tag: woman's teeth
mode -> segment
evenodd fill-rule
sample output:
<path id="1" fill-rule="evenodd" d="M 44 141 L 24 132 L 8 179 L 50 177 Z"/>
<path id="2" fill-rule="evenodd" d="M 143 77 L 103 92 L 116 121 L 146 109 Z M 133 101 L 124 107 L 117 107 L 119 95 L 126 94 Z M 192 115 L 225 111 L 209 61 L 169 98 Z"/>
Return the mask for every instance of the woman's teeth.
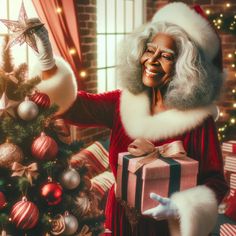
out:
<path id="1" fill-rule="evenodd" d="M 159 73 L 155 73 L 147 69 L 145 69 L 146 74 L 150 76 L 155 76 Z"/>

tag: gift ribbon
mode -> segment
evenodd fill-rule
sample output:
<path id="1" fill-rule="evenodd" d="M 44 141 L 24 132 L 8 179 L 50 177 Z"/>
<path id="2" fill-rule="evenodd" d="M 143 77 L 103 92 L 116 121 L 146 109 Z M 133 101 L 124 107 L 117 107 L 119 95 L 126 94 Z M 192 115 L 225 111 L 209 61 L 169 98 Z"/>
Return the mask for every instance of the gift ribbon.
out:
<path id="1" fill-rule="evenodd" d="M 180 183 L 181 167 L 179 163 L 171 158 L 181 158 L 186 156 L 186 153 L 183 147 L 182 141 L 176 141 L 160 146 L 155 147 L 152 143 L 145 139 L 137 139 L 128 146 L 128 151 L 133 155 L 125 155 L 123 158 L 122 182 L 122 186 L 127 186 L 128 180 L 128 172 L 129 160 L 133 158 L 137 158 L 138 157 L 143 156 L 137 163 L 135 169 L 135 173 L 137 177 L 136 180 L 135 208 L 140 212 L 141 206 L 142 180 L 142 168 L 145 164 L 150 163 L 154 161 L 158 158 L 165 162 L 169 164 L 170 168 L 170 175 L 168 196 L 180 189 Z M 127 201 L 127 187 L 122 188 L 122 200 Z"/>
<path id="2" fill-rule="evenodd" d="M 77 235 L 80 236 L 92 236 L 92 233 L 87 225 L 84 225 L 81 230 L 79 234 Z"/>
<path id="3" fill-rule="evenodd" d="M 14 162 L 12 166 L 12 168 L 13 174 L 10 176 L 20 176 L 20 177 L 24 175 L 26 176 L 32 186 L 32 179 L 37 177 L 38 175 L 37 171 L 38 169 L 37 163 L 33 163 L 27 166 L 24 166 L 17 162 Z"/>

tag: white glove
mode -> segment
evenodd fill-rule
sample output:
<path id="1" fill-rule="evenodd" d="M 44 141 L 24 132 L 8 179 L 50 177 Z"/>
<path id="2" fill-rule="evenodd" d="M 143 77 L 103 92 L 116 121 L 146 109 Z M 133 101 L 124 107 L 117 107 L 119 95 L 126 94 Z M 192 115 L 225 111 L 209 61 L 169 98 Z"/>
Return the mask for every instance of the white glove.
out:
<path id="1" fill-rule="evenodd" d="M 43 26 L 38 29 L 34 31 L 34 33 L 36 40 L 36 44 L 38 49 L 38 53 L 36 53 L 37 58 L 38 57 L 40 65 L 40 69 L 43 71 L 49 70 L 55 66 L 55 59 L 54 59 L 52 50 L 51 43 L 50 43 L 47 29 Z M 39 19 L 35 18 L 31 18 L 33 19 L 29 19 L 29 21 L 40 22 Z"/>
<path id="2" fill-rule="evenodd" d="M 155 194 L 156 193 L 151 193 L 150 196 L 150 198 L 159 202 L 160 203 L 157 207 L 146 210 L 143 214 L 151 217 L 155 219 L 156 220 L 161 220 L 173 218 L 177 218 L 179 217 L 178 210 L 176 206 L 171 199 L 167 198 L 164 198 L 159 195 Z"/>

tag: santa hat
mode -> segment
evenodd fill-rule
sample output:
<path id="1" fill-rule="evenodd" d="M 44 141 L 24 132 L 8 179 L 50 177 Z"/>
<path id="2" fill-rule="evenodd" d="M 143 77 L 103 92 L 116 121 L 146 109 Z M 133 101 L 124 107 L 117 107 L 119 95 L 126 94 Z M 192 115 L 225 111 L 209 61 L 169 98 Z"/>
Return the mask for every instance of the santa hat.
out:
<path id="1" fill-rule="evenodd" d="M 153 17 L 152 22 L 166 22 L 171 23 L 177 25 L 183 29 L 189 36 L 202 50 L 205 54 L 210 59 L 219 67 L 221 67 L 221 56 L 220 39 L 215 30 L 205 16 L 203 10 L 199 6 L 192 9 L 184 3 L 180 2 L 175 2 L 166 5 L 157 12 Z"/>

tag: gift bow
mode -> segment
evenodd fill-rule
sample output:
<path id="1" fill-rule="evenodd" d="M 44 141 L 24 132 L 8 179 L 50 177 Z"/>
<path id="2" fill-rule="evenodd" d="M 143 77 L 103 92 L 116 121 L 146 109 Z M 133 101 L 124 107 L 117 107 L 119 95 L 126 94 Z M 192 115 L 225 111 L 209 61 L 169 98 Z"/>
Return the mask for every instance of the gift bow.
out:
<path id="1" fill-rule="evenodd" d="M 32 186 L 32 179 L 37 177 L 38 175 L 37 171 L 38 169 L 37 163 L 33 163 L 27 166 L 24 166 L 17 162 L 14 162 L 12 166 L 12 170 L 13 172 L 12 176 L 21 176 L 25 175 L 29 181 Z"/>
<path id="2" fill-rule="evenodd" d="M 135 171 L 136 171 L 144 165 L 151 162 L 157 160 L 155 159 L 160 157 L 170 158 L 181 158 L 186 157 L 186 152 L 184 149 L 182 141 L 175 141 L 159 146 L 155 147 L 153 143 L 152 143 L 146 139 L 136 139 L 128 146 L 128 150 L 132 155 L 136 157 L 140 157 L 136 164 Z"/>
<path id="3" fill-rule="evenodd" d="M 81 230 L 78 236 L 92 236 L 92 233 L 87 225 L 84 225 Z"/>

